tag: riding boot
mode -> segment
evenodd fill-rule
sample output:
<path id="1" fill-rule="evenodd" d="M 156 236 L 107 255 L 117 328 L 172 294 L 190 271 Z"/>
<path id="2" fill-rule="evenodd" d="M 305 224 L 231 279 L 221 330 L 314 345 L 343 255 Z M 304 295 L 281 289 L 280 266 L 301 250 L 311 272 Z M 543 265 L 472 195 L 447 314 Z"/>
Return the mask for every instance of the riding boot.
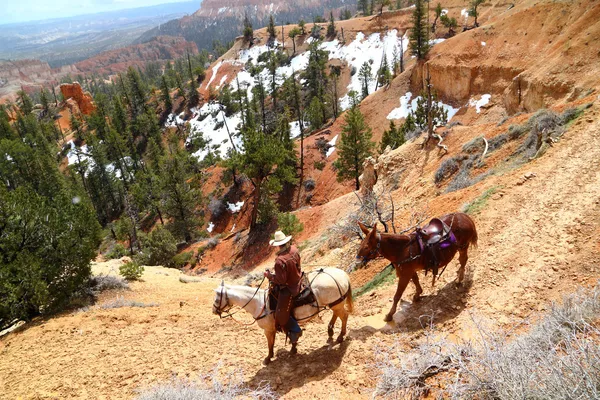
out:
<path id="1" fill-rule="evenodd" d="M 302 335 L 302 330 L 299 325 L 295 318 L 292 316 L 290 316 L 287 324 L 286 325 L 286 330 L 290 339 L 291 344 L 296 344 L 298 340 Z"/>

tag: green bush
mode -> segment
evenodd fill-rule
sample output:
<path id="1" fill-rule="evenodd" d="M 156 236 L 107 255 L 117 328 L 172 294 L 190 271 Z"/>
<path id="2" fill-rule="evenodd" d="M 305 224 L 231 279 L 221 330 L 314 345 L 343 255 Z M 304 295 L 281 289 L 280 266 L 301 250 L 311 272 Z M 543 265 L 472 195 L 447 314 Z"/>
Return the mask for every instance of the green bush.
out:
<path id="1" fill-rule="evenodd" d="M 119 259 L 128 254 L 128 252 L 122 244 L 118 243 L 117 242 L 105 255 L 106 260 Z"/>
<path id="2" fill-rule="evenodd" d="M 172 234 L 166 229 L 162 227 L 159 227 L 142 239 L 143 244 L 142 251 L 135 258 L 136 261 L 146 265 L 156 266 L 159 265 L 168 265 L 177 252 L 177 246 L 176 241 Z"/>
<path id="3" fill-rule="evenodd" d="M 140 265 L 133 261 L 122 264 L 119 268 L 120 275 L 124 277 L 127 281 L 137 280 L 141 277 L 144 271 L 144 267 Z"/>
<path id="4" fill-rule="evenodd" d="M 193 257 L 193 252 L 189 251 L 191 252 L 186 252 L 175 255 L 169 265 L 171 267 L 178 268 L 180 269 L 184 267 L 189 263 L 190 263 Z"/>
<path id="5" fill-rule="evenodd" d="M 278 224 L 278 228 L 287 235 L 291 235 L 293 236 L 303 231 L 304 225 L 298 220 L 297 216 L 291 213 L 279 213 L 277 218 Z"/>

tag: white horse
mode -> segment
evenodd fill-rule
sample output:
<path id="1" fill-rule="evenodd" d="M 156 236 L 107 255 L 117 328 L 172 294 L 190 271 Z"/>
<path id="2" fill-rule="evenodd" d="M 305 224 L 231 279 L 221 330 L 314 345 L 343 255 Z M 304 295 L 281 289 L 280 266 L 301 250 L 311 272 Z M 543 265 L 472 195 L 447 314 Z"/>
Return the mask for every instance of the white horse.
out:
<path id="1" fill-rule="evenodd" d="M 328 333 L 330 340 L 334 333 L 333 328 L 338 317 L 342 322 L 341 332 L 335 342 L 342 343 L 346 332 L 348 315 L 353 311 L 352 291 L 349 276 L 342 270 L 335 268 L 324 268 L 324 269 L 307 273 L 307 277 L 317 302 L 293 309 L 293 314 L 301 324 L 311 319 L 317 315 L 319 311 L 329 307 L 334 313 L 328 325 Z M 234 306 L 241 307 L 253 316 L 259 327 L 263 329 L 268 342 L 269 354 L 263 361 L 266 366 L 274 355 L 274 345 L 276 333 L 276 326 L 273 312 L 270 308 L 268 298 L 268 291 L 245 286 L 226 285 L 222 283 L 215 291 L 215 298 L 213 306 L 213 313 L 220 316 L 224 312 L 226 312 Z M 294 355 L 298 351 L 294 343 L 291 351 Z M 346 310 L 344 303 L 348 306 Z"/>

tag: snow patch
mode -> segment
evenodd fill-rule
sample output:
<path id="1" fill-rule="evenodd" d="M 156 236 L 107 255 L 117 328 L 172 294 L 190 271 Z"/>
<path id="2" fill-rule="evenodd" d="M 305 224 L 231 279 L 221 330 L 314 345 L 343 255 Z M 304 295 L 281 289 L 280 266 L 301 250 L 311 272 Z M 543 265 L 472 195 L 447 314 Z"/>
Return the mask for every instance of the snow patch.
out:
<path id="1" fill-rule="evenodd" d="M 469 13 L 468 9 L 462 9 L 461 12 L 461 16 L 464 17 L 465 21 L 465 23 L 466 23 L 469 17 Z"/>
<path id="2" fill-rule="evenodd" d="M 485 47 L 486 46 L 486 42 L 482 41 L 481 44 L 481 45 Z"/>
<path id="3" fill-rule="evenodd" d="M 446 15 L 448 14 L 448 10 L 447 9 L 443 9 L 441 13 L 441 15 Z"/>
<path id="4" fill-rule="evenodd" d="M 441 38 L 436 39 L 430 40 L 430 45 L 433 46 L 440 43 L 444 42 L 447 39 Z"/>
<path id="5" fill-rule="evenodd" d="M 206 232 L 212 233 L 213 230 L 215 225 L 214 224 L 213 222 L 210 222 L 206 230 L 208 231 Z"/>
<path id="6" fill-rule="evenodd" d="M 244 201 L 239 201 L 241 202 L 233 203 L 226 203 L 228 204 L 228 208 L 232 213 L 236 213 L 240 211 L 244 204 Z"/>
<path id="7" fill-rule="evenodd" d="M 410 102 L 412 96 L 412 92 L 407 92 L 405 95 L 400 97 L 400 107 L 393 110 L 388 114 L 387 119 L 391 120 L 394 119 L 399 119 L 406 118 L 409 114 L 412 109 Z"/>
<path id="8" fill-rule="evenodd" d="M 228 75 L 226 75 L 222 77 L 218 86 L 217 85 L 217 89 L 218 89 L 223 86 L 226 81 L 227 81 Z"/>
<path id="9" fill-rule="evenodd" d="M 294 138 L 298 137 L 301 135 L 300 122 L 298 121 L 293 121 L 295 122 L 291 122 L 290 125 L 291 137 Z"/>
<path id="10" fill-rule="evenodd" d="M 215 65 L 212 69 L 213 72 L 211 77 L 206 86 L 207 90 L 217 75 L 219 69 L 223 63 L 223 61 L 221 61 Z"/>
<path id="11" fill-rule="evenodd" d="M 326 154 L 327 159 L 336 149 L 336 147 L 335 146 L 339 135 L 336 135 L 332 140 L 327 143 L 331 146 L 327 151 Z"/>
<path id="12" fill-rule="evenodd" d="M 491 94 L 483 94 L 479 100 L 471 99 L 469 101 L 468 105 L 472 107 L 476 107 L 476 112 L 479 114 L 481 110 L 481 106 L 482 107 L 488 104 L 491 98 Z"/>
<path id="13" fill-rule="evenodd" d="M 416 109 L 418 100 L 422 97 L 418 96 L 411 100 L 412 94 L 411 92 L 407 92 L 405 95 L 400 98 L 400 107 L 393 110 L 388 115 L 387 119 L 397 119 L 406 118 L 410 112 L 414 112 Z M 450 121 L 459 109 L 443 103 L 442 101 L 437 102 L 438 106 L 442 107 L 447 113 L 447 121 Z"/>

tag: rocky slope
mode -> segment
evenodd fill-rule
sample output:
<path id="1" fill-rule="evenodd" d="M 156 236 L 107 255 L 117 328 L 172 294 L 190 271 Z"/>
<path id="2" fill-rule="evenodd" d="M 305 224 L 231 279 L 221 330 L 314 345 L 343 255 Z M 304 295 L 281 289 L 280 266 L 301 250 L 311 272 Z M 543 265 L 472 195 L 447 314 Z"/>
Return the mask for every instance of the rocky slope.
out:
<path id="1" fill-rule="evenodd" d="M 321 1 L 311 0 L 229 0 L 225 1 L 213 0 L 203 1 L 199 10 L 193 15 L 170 21 L 143 34 L 138 41 L 143 43 L 159 35 L 182 36 L 187 40 L 195 42 L 200 49 L 212 49 L 214 39 L 226 44 L 242 32 L 241 22 L 245 14 L 250 18 L 255 28 L 266 26 L 270 15 L 274 16 L 277 24 L 302 19 L 311 22 L 316 15 L 324 16 L 328 14 L 330 10 L 339 10 L 347 7 L 351 9 L 355 8 L 354 2 L 347 0 L 325 0 Z"/>
<path id="2" fill-rule="evenodd" d="M 197 54 L 198 50 L 195 44 L 191 43 L 180 37 L 159 36 L 146 43 L 128 46 L 117 50 L 106 51 L 95 56 L 75 64 L 76 69 L 84 73 L 112 74 L 125 71 L 130 66 L 135 66 L 143 68 L 146 63 L 152 61 L 160 61 L 176 59 L 185 56 L 188 52 L 191 54 Z"/>
<path id="3" fill-rule="evenodd" d="M 73 74 L 78 72 L 75 66 L 69 66 L 53 69 L 45 62 L 38 60 L 30 60 L 4 61 L 0 60 L 0 99 L 8 100 L 13 99 L 16 92 L 22 88 L 28 91 L 35 91 L 39 90 L 40 86 L 47 86 L 56 84 L 61 77 L 70 73 Z"/>

